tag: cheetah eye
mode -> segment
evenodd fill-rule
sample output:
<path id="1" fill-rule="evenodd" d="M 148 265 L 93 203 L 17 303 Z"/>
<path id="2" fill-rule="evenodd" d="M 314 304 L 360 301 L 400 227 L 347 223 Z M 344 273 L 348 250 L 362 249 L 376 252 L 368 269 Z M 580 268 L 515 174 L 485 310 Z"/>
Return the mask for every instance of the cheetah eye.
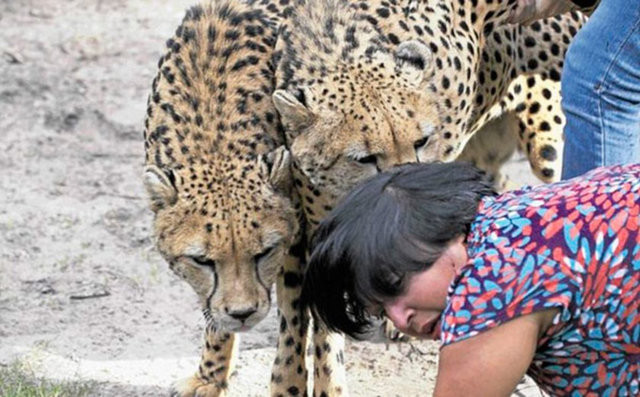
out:
<path id="1" fill-rule="evenodd" d="M 370 156 L 363 157 L 356 160 L 358 163 L 365 164 L 376 164 L 377 162 L 377 160 L 376 155 L 368 155 Z"/>
<path id="2" fill-rule="evenodd" d="M 414 148 L 417 149 L 418 149 L 424 146 L 428 142 L 429 138 L 430 137 L 425 137 L 421 139 L 414 142 Z"/>
<path id="3" fill-rule="evenodd" d="M 200 266 L 207 267 L 215 268 L 215 261 L 207 258 L 204 256 L 201 256 L 197 257 L 190 257 L 191 260 L 196 264 Z"/>
<path id="4" fill-rule="evenodd" d="M 265 249 L 265 250 L 258 254 L 254 256 L 254 263 L 258 264 L 263 260 L 269 256 L 274 252 L 275 246 L 272 246 Z"/>

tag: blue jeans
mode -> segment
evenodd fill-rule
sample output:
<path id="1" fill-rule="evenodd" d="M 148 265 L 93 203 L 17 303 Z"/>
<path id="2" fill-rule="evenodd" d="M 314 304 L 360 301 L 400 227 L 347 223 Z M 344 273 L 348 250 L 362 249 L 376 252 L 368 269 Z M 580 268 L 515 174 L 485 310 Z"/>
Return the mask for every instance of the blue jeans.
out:
<path id="1" fill-rule="evenodd" d="M 565 138 L 562 179 L 572 178 L 598 166 L 640 162 L 640 0 L 601 0 L 600 4 L 587 23 L 578 33 L 568 49 L 562 76 L 562 105 L 567 121 L 564 132 Z"/>

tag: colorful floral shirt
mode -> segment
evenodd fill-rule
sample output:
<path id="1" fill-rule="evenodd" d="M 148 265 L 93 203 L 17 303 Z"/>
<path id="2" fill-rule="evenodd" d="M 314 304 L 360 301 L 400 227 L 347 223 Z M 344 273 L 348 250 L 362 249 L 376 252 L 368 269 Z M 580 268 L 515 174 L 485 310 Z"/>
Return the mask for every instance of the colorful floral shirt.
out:
<path id="1" fill-rule="evenodd" d="M 443 314 L 441 338 L 442 346 L 471 337 L 516 317 L 551 308 L 559 309 L 551 326 L 540 340 L 528 374 L 550 395 L 639 396 L 640 390 L 640 165 L 600 168 L 572 180 L 525 189 L 483 199 L 467 240 L 469 260 L 450 287 L 447 307 Z"/>

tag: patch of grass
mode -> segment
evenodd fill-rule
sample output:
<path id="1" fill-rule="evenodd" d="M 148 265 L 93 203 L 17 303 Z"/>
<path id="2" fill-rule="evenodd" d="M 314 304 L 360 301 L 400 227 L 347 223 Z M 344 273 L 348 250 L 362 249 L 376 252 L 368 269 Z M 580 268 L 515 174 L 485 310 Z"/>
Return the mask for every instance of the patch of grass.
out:
<path id="1" fill-rule="evenodd" d="M 70 381 L 56 382 L 37 377 L 31 369 L 24 362 L 16 361 L 9 365 L 5 366 L 0 365 L 0 396 L 7 397 L 83 397 L 92 395 L 92 392 L 95 387 L 95 382 L 74 382 Z"/>

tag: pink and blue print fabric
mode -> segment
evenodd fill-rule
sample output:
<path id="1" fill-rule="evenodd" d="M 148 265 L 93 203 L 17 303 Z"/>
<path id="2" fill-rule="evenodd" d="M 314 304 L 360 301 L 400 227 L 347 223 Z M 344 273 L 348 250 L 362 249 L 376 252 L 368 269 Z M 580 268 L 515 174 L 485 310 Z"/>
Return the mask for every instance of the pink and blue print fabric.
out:
<path id="1" fill-rule="evenodd" d="M 483 198 L 467 241 L 469 260 L 450 288 L 447 308 L 443 314 L 441 341 L 443 346 L 471 337 L 516 317 L 551 308 L 559 310 L 552 325 L 538 343 L 536 354 L 528 372 L 542 388 L 552 395 L 579 396 L 639 396 L 640 390 L 640 165 L 602 167 L 568 181 L 510 192 L 494 198 Z"/>

